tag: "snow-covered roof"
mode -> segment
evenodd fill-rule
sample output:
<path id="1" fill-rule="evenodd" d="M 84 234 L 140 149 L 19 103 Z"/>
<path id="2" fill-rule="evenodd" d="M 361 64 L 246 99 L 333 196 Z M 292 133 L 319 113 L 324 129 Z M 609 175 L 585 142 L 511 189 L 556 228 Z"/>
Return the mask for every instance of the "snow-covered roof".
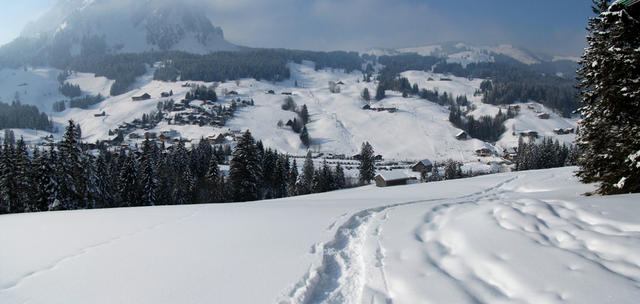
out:
<path id="1" fill-rule="evenodd" d="M 382 172 L 377 174 L 377 176 L 381 176 L 385 181 L 391 181 L 398 180 L 409 179 L 409 176 L 404 173 L 397 171 L 390 171 L 386 172 Z"/>
<path id="2" fill-rule="evenodd" d="M 432 162 L 428 159 L 424 159 L 422 160 L 417 163 L 416 164 L 416 165 L 420 163 L 421 163 L 426 166 L 432 166 Z"/>

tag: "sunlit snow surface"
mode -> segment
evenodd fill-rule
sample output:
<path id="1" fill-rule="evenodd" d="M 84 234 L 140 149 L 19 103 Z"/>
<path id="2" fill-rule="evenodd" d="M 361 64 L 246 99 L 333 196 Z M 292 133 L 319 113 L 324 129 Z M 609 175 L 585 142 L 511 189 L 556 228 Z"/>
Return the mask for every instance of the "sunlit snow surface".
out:
<path id="1" fill-rule="evenodd" d="M 384 188 L 367 187 L 289 199 L 235 204 L 156 207 L 42 213 L 0 216 L 0 303 L 637 303 L 640 294 L 640 195 L 585 197 L 582 193 L 592 190 L 593 186 L 579 184 L 573 176 L 573 168 L 492 175 L 470 179 Z"/>

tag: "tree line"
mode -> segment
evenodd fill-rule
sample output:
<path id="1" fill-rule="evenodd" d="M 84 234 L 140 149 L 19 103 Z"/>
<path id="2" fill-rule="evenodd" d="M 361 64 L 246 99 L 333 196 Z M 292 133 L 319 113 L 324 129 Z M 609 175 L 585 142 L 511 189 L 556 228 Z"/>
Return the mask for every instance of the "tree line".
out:
<path id="1" fill-rule="evenodd" d="M 28 105 L 22 105 L 18 99 L 9 104 L 0 101 L 0 129 L 14 128 L 21 129 L 34 129 L 48 131 L 52 131 L 53 125 L 48 116 L 44 113 L 40 112 L 36 106 Z"/>
<path id="2" fill-rule="evenodd" d="M 346 178 L 340 163 L 333 169 L 325 161 L 317 169 L 309 152 L 299 173 L 295 158 L 291 160 L 289 156 L 264 147 L 261 141 L 256 142 L 249 131 L 240 137 L 233 152 L 229 147 L 213 146 L 203 139 L 189 149 L 181 142 L 169 148 L 148 140 L 144 141 L 139 149 L 129 151 L 125 149 L 115 152 L 101 148 L 91 151 L 80 141 L 81 129 L 70 120 L 61 142 L 42 149 L 36 147 L 31 153 L 22 138 L 14 144 L 6 135 L 0 153 L 0 213 L 12 213 L 99 208 L 249 201 L 284 197 L 329 191 L 354 186 Z M 369 145 L 363 153 L 363 183 L 373 178 L 373 150 Z M 230 168 L 228 176 L 220 170 L 220 166 L 230 157 Z"/>
<path id="3" fill-rule="evenodd" d="M 515 169 L 519 171 L 527 170 L 544 169 L 568 166 L 573 166 L 577 165 L 578 155 L 578 148 L 573 145 L 568 146 L 564 144 L 560 145 L 558 140 L 554 141 L 550 138 L 545 138 L 539 143 L 534 142 L 536 141 L 525 142 L 524 138 L 520 136 L 517 152 L 517 157 L 515 163 Z"/>

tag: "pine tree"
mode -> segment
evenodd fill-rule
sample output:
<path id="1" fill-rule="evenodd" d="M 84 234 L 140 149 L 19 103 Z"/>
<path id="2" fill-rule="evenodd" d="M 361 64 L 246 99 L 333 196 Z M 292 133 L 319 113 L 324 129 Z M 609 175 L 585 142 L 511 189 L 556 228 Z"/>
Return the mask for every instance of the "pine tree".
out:
<path id="1" fill-rule="evenodd" d="M 297 163 L 295 159 L 294 159 L 289 172 L 288 179 L 288 192 L 290 196 L 293 196 L 298 195 L 297 187 L 296 187 L 298 179 L 298 172 Z"/>
<path id="2" fill-rule="evenodd" d="M 308 151 L 302 170 L 302 174 L 300 177 L 300 181 L 298 189 L 298 194 L 303 195 L 312 193 L 313 187 L 313 179 L 315 171 L 311 151 Z"/>
<path id="3" fill-rule="evenodd" d="M 457 161 L 456 161 L 449 159 L 451 160 L 447 160 L 445 164 L 445 168 L 444 179 L 449 180 L 462 178 L 462 163 Z"/>
<path id="4" fill-rule="evenodd" d="M 132 155 L 129 155 L 126 160 L 120 172 L 118 186 L 119 184 L 119 195 L 121 202 L 121 206 L 126 207 L 137 206 L 141 205 L 138 196 L 138 179 L 136 173 L 135 161 Z"/>
<path id="5" fill-rule="evenodd" d="M 15 177 L 16 174 L 14 160 L 14 151 L 15 147 L 11 143 L 9 138 L 5 135 L 4 139 L 0 162 L 0 214 L 5 213 L 11 213 L 15 209 L 14 205 L 18 199 L 18 196 L 16 192 L 17 187 Z"/>
<path id="6" fill-rule="evenodd" d="M 369 102 L 371 99 L 370 93 L 368 89 L 369 88 L 364 88 L 361 94 L 361 98 L 362 97 L 364 101 Z"/>
<path id="7" fill-rule="evenodd" d="M 360 155 L 360 164 L 358 168 L 359 170 L 359 174 L 360 184 L 368 184 L 374 179 L 375 175 L 375 159 L 373 147 L 367 142 L 362 144 Z"/>
<path id="8" fill-rule="evenodd" d="M 79 140 L 80 133 L 72 120 L 70 120 L 65 133 L 59 147 L 60 151 L 58 172 L 59 178 L 59 190 L 60 204 L 56 206 L 57 209 L 68 210 L 72 210 L 80 208 L 84 202 L 85 196 L 85 190 L 84 169 L 82 166 L 82 152 Z"/>
<path id="9" fill-rule="evenodd" d="M 442 179 L 439 172 L 438 167 L 436 163 L 434 163 L 432 167 L 431 173 L 429 177 L 428 181 L 433 182 L 441 181 Z"/>
<path id="10" fill-rule="evenodd" d="M 385 98 L 386 97 L 385 88 L 380 84 L 379 84 L 376 90 L 376 94 L 375 99 L 379 101 Z"/>
<path id="11" fill-rule="evenodd" d="M 157 205 L 157 183 L 156 174 L 154 170 L 154 165 L 150 155 L 144 156 L 141 164 L 142 168 L 141 177 L 140 184 L 141 182 L 142 191 L 141 204 L 145 206 L 152 206 Z"/>
<path id="12" fill-rule="evenodd" d="M 308 124 L 310 120 L 310 116 L 306 104 L 304 104 L 301 109 L 300 112 L 300 117 L 304 125 Z"/>
<path id="13" fill-rule="evenodd" d="M 300 138 L 303 145 L 308 148 L 310 146 L 311 142 L 311 140 L 306 126 L 304 126 L 300 135 Z"/>
<path id="14" fill-rule="evenodd" d="M 101 150 L 95 162 L 95 172 L 96 176 L 95 177 L 97 193 L 100 197 L 97 203 L 96 208 L 105 208 L 114 207 L 113 191 L 111 174 L 106 160 L 105 152 Z"/>
<path id="15" fill-rule="evenodd" d="M 578 176 L 584 182 L 589 183 L 596 182 L 601 183 L 597 192 L 605 194 L 640 192 L 640 122 L 640 68 L 640 20 L 635 19 L 628 14 L 624 4 L 617 2 L 610 6 L 608 0 L 595 0 L 593 8 L 596 17 L 590 19 L 588 29 L 590 33 L 587 39 L 589 45 L 582 57 L 581 66 L 578 72 L 580 82 L 579 86 L 581 101 L 585 106 L 579 110 L 583 118 L 578 138 L 578 145 L 581 151 Z"/>
<path id="16" fill-rule="evenodd" d="M 26 145 L 22 136 L 18 141 L 16 147 L 13 161 L 15 165 L 15 184 L 16 200 L 12 205 L 11 212 L 16 213 L 27 212 L 33 204 L 32 201 L 32 192 L 31 169 L 32 165 L 26 147 Z"/>
<path id="17" fill-rule="evenodd" d="M 256 144 L 250 132 L 247 130 L 243 136 L 239 140 L 233 154 L 230 169 L 230 177 L 233 188 L 235 201 L 252 201 L 260 198 L 259 187 L 259 183 L 262 178 L 260 163 L 258 157 Z"/>
<path id="18" fill-rule="evenodd" d="M 345 177 L 344 170 L 340 164 L 339 161 L 336 166 L 335 173 L 335 189 L 344 189 L 346 186 L 346 181 Z"/>
<path id="19" fill-rule="evenodd" d="M 57 187 L 54 176 L 55 172 L 53 165 L 55 162 L 55 157 L 50 156 L 55 153 L 52 147 L 48 157 L 44 151 L 41 153 L 37 153 L 37 158 L 34 154 L 34 182 L 36 187 L 34 201 L 34 208 L 31 210 L 36 212 L 49 210 L 49 206 L 53 205 L 56 194 L 55 192 Z"/>
<path id="20" fill-rule="evenodd" d="M 220 180 L 220 174 L 216 156 L 212 156 L 212 157 L 209 163 L 209 167 L 207 171 L 206 178 L 209 191 L 209 202 L 221 202 L 221 196 L 219 184 Z"/>

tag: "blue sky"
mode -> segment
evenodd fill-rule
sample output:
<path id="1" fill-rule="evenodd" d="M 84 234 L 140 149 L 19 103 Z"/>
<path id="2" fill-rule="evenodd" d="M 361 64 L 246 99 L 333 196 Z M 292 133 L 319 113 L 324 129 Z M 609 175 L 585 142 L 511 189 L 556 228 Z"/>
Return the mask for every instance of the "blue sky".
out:
<path id="1" fill-rule="evenodd" d="M 579 55 L 583 49 L 587 18 L 591 16 L 590 0 L 537 0 L 533 1 L 515 0 L 458 0 L 452 1 L 430 0 L 200 0 L 191 0 L 204 2 L 211 6 L 209 16 L 214 24 L 222 27 L 228 40 L 245 45 L 259 47 L 280 47 L 322 50 L 342 49 L 357 50 L 372 47 L 385 47 L 390 48 L 415 46 L 446 41 L 462 41 L 479 44 L 488 43 L 508 43 L 560 55 Z M 8 42 L 19 35 L 22 28 L 27 22 L 35 19 L 54 4 L 57 0 L 32 0 L 14 1 L 4 1 L 0 15 L 0 45 Z"/>

